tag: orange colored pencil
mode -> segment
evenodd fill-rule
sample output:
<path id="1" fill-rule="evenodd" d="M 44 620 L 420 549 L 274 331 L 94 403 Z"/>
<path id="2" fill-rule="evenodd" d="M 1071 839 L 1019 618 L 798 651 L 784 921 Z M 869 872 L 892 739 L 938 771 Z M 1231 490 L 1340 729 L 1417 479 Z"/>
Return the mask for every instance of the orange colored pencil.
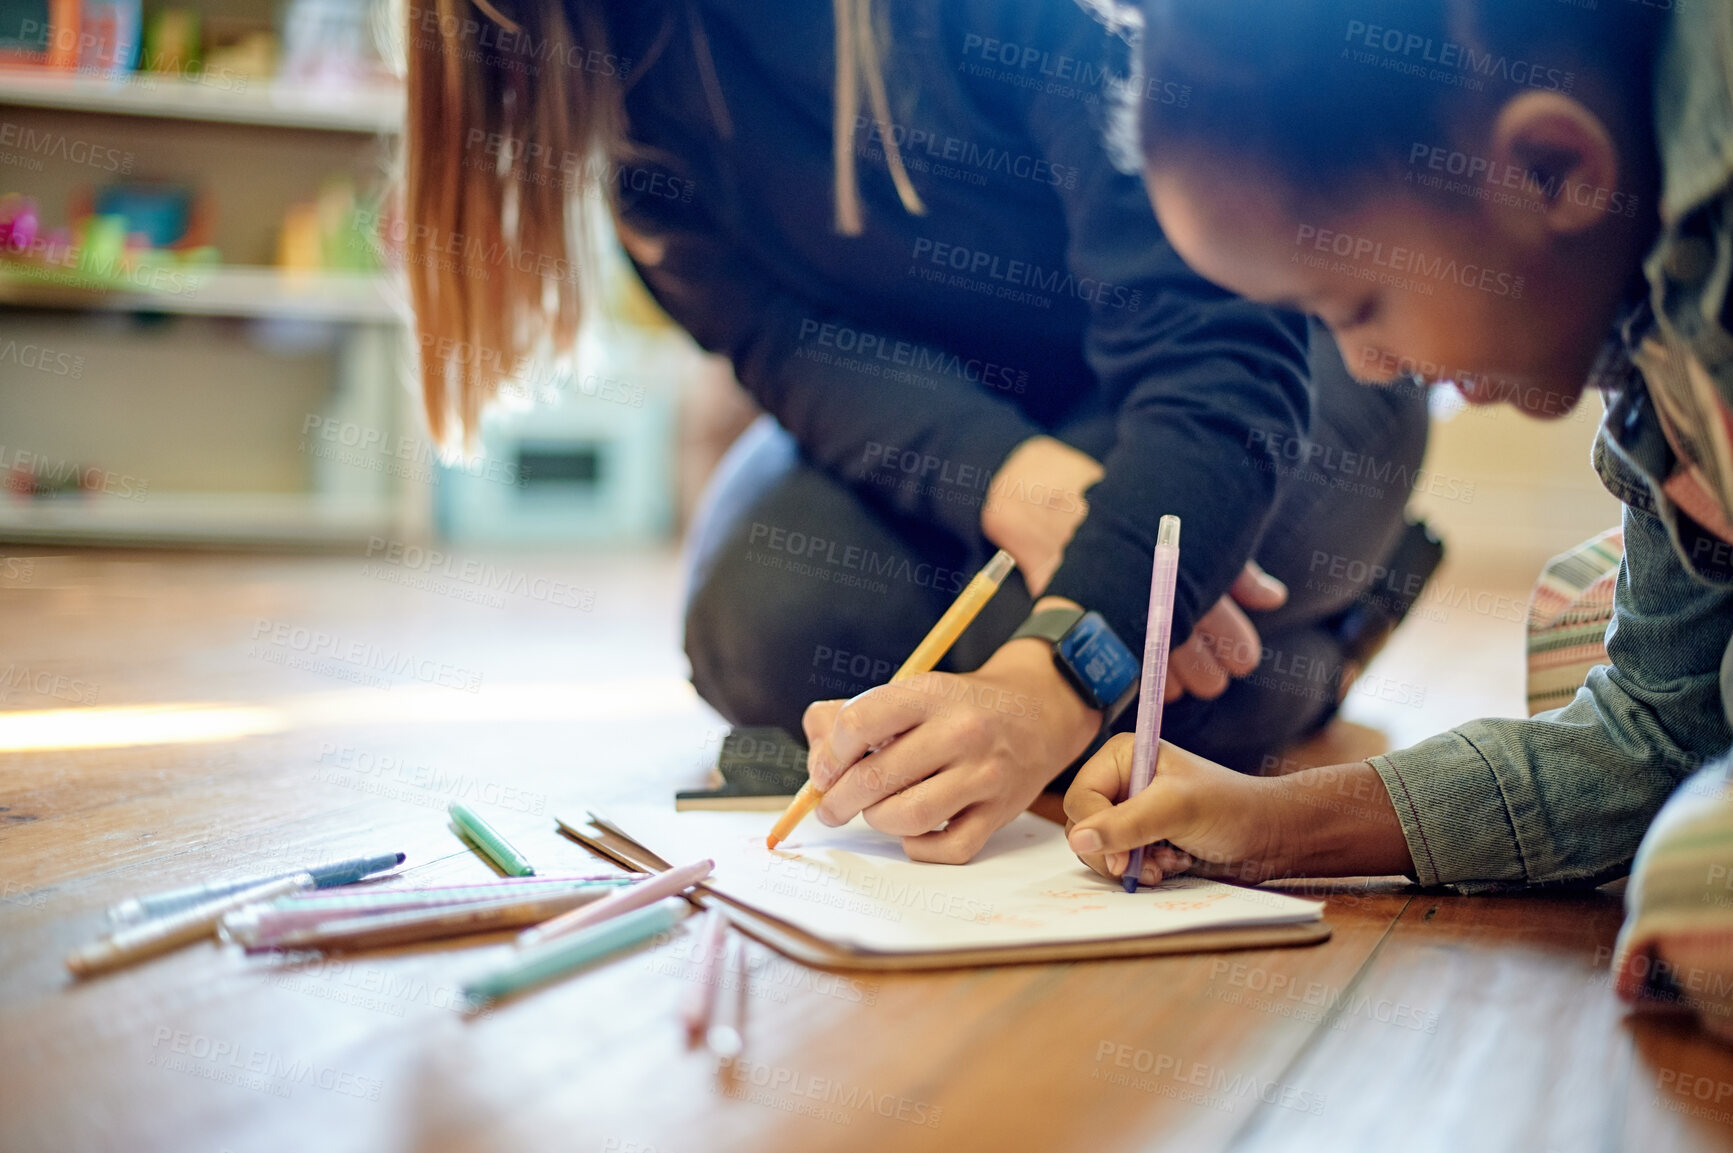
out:
<path id="1" fill-rule="evenodd" d="M 931 671 L 996 593 L 1015 566 L 1013 558 L 1003 550 L 999 550 L 963 590 L 891 679 L 892 683 Z M 822 801 L 825 794 L 809 780 L 801 789 L 767 836 L 767 847 L 774 850 Z"/>

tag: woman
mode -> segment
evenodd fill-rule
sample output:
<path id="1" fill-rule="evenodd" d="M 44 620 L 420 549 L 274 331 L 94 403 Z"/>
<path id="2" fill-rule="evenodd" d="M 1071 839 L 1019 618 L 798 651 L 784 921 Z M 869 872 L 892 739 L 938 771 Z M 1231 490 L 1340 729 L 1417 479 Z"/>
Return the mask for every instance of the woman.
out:
<path id="1" fill-rule="evenodd" d="M 483 355 L 424 361 L 423 381 L 435 437 L 470 429 L 506 367 L 571 337 L 579 310 L 567 239 L 573 184 L 604 183 L 621 235 L 651 293 L 705 348 L 724 354 L 768 417 L 730 453 L 697 524 L 686 642 L 699 692 L 733 722 L 805 727 L 832 823 L 860 812 L 921 859 L 964 861 L 1111 726 L 1132 723 L 1122 694 L 1075 651 L 1141 654 L 1151 551 L 1160 514 L 1179 514 L 1185 529 L 1174 636 L 1179 637 L 1166 732 L 1208 756 L 1245 769 L 1326 721 L 1366 653 L 1342 625 L 1363 593 L 1417 592 L 1419 581 L 1388 572 L 1425 440 L 1423 397 L 1355 389 L 1323 344 L 1309 380 L 1304 321 L 1229 297 L 1192 274 L 1162 241 L 1134 166 L 1115 168 L 1104 139 L 1118 103 L 1187 98 L 1180 90 L 1131 80 L 1117 30 L 1064 0 L 1007 6 L 978 0 L 772 9 L 738 0 L 633 5 L 448 0 L 410 15 L 407 211 L 416 225 L 408 261 L 423 350 L 464 342 Z M 883 681 L 995 547 L 1017 559 L 1014 578 L 930 678 L 837 702 Z"/>

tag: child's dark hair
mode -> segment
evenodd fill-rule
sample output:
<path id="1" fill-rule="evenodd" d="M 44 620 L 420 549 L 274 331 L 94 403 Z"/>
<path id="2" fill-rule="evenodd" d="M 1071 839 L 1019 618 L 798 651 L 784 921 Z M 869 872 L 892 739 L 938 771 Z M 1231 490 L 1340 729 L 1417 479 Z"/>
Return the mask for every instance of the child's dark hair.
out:
<path id="1" fill-rule="evenodd" d="M 1290 186 L 1318 197 L 1351 197 L 1369 172 L 1401 170 L 1420 147 L 1451 147 L 1463 124 L 1486 118 L 1523 89 L 1554 90 L 1585 99 L 1591 90 L 1646 118 L 1654 56 L 1667 13 L 1641 0 L 1542 0 L 1145 0 L 1145 92 L 1187 92 L 1185 101 L 1142 101 L 1142 143 L 1147 157 L 1230 154 L 1265 166 Z"/>

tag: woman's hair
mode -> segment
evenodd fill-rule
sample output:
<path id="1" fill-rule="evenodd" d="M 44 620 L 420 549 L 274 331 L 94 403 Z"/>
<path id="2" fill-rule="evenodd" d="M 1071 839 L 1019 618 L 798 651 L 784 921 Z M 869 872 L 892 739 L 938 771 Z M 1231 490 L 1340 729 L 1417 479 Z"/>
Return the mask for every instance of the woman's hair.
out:
<path id="1" fill-rule="evenodd" d="M 408 0 L 405 58 L 408 113 L 403 158 L 406 274 L 415 321 L 419 374 L 432 438 L 448 450 L 477 432 L 480 414 L 506 381 L 541 352 L 569 350 L 578 327 L 583 237 L 579 191 L 596 158 L 619 156 L 623 135 L 623 62 L 608 49 L 607 30 L 595 4 L 574 3 L 572 20 L 560 0 L 519 0 L 502 13 L 485 0 Z"/>
<path id="2" fill-rule="evenodd" d="M 1420 148 L 1449 148 L 1466 125 L 1490 116 L 1523 89 L 1605 94 L 1627 108 L 1646 109 L 1656 46 L 1665 12 L 1630 0 L 1603 0 L 1582 8 L 1563 0 L 1145 0 L 1145 83 L 1141 134 L 1145 157 L 1210 156 L 1253 161 L 1310 198 L 1353 198 L 1369 172 L 1402 170 Z"/>
<path id="3" fill-rule="evenodd" d="M 644 155 L 628 143 L 624 91 L 662 53 L 683 22 L 714 126 L 723 137 L 732 130 L 695 0 L 670 5 L 643 60 L 628 60 L 616 50 L 605 15 L 610 0 L 407 0 L 405 57 L 408 116 L 403 155 L 405 262 L 415 323 L 418 369 L 431 437 L 446 451 L 473 446 L 481 414 L 507 381 L 540 358 L 570 353 L 580 321 L 580 289 L 593 284 L 585 207 L 613 203 L 615 166 Z M 885 37 L 871 0 L 833 0 L 836 44 L 834 186 L 837 230 L 852 235 L 863 230 L 853 141 L 862 92 L 886 147 L 886 163 L 898 196 L 911 214 L 924 213 L 895 146 L 877 42 Z M 650 5 L 654 0 L 611 0 Z"/>

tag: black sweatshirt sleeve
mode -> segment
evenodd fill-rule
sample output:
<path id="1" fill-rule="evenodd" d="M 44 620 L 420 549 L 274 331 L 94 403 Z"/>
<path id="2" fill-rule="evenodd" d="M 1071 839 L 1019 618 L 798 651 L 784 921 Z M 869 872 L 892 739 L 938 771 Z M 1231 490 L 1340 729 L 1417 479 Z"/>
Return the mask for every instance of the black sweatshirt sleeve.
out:
<path id="1" fill-rule="evenodd" d="M 1115 441 L 1102 461 L 1106 476 L 1087 493 L 1090 509 L 1047 591 L 1101 612 L 1135 651 L 1141 651 L 1156 526 L 1165 512 L 1185 522 L 1174 634 L 1187 637 L 1200 614 L 1220 597 L 1249 558 L 1275 499 L 1276 463 L 1266 445 L 1303 434 L 1307 421 L 1304 322 L 1225 294 L 1191 272 L 1161 237 L 1139 180 L 1115 172 L 1099 154 L 1099 136 L 1062 121 L 1043 126 L 1054 163 L 1074 164 L 1084 176 L 1063 200 L 1071 232 L 1070 271 L 1096 299 L 1085 336 L 1086 354 L 1115 416 Z M 954 500 L 958 486 L 880 483 L 887 447 L 974 471 L 984 485 L 1021 441 L 1047 432 L 1012 404 L 969 382 L 955 356 L 834 312 L 814 310 L 781 288 L 686 206 L 662 220 L 635 209 L 626 224 L 650 235 L 661 259 L 637 267 L 659 304 L 707 350 L 728 357 L 742 386 L 793 435 L 811 461 L 895 512 L 943 527 L 960 541 L 980 540 L 980 500 Z"/>
<path id="2" fill-rule="evenodd" d="M 1125 62 L 1125 46 L 1078 7 L 1058 0 L 1029 5 L 976 0 L 935 40 L 898 39 L 917 76 L 892 75 L 938 100 L 962 102 L 979 124 L 1020 137 L 1055 169 L 1076 169 L 1078 180 L 1054 187 L 1051 212 L 1063 215 L 1068 282 L 1056 292 L 1086 300 L 1081 364 L 1096 379 L 1076 381 L 1080 411 L 1104 414 L 1112 430 L 1078 445 L 1102 461 L 1106 476 L 1087 493 L 1090 508 L 1048 590 L 1101 612 L 1126 642 L 1141 650 L 1155 532 L 1164 512 L 1185 521 L 1174 635 L 1184 637 L 1251 556 L 1275 500 L 1278 474 L 1268 444 L 1304 434 L 1308 420 L 1304 322 L 1230 297 L 1191 272 L 1162 237 L 1140 179 L 1114 169 L 1103 146 L 1102 103 L 1068 84 L 1058 94 L 1022 83 L 1041 73 L 1020 70 L 1016 83 L 976 79 L 969 35 L 986 31 L 1071 61 Z M 1031 406 L 978 384 L 947 345 L 942 323 L 905 331 L 868 308 L 849 309 L 850 246 L 904 242 L 908 228 L 850 241 L 821 268 L 795 266 L 813 243 L 763 244 L 732 234 L 722 219 L 764 219 L 741 209 L 729 197 L 786 193 L 757 167 L 742 177 L 697 170 L 704 195 L 689 203 L 641 196 L 622 208 L 624 223 L 661 250 L 656 260 L 639 260 L 639 272 L 660 303 L 704 348 L 730 358 L 740 382 L 797 440 L 805 457 L 880 507 L 943 529 L 962 542 L 981 542 L 980 510 L 989 480 L 1019 443 L 1045 433 L 1068 436 L 1062 414 L 1051 431 Z M 806 122 L 787 110 L 785 76 L 811 64 L 775 56 L 788 47 L 768 37 L 752 43 L 776 63 L 776 84 L 736 90 L 729 97 L 759 133 L 754 152 L 736 138 L 726 159 L 734 166 L 782 162 L 765 125 L 812 145 Z M 925 483 L 882 465 L 888 449 L 950 470 L 943 483 Z M 657 120 L 674 152 L 693 162 L 702 148 L 681 138 L 678 110 Z M 1002 218 L 1040 227 L 1031 213 L 984 201 L 976 222 Z M 812 179 L 815 166 L 786 160 L 786 180 Z M 927 9 L 914 4 L 898 27 L 919 25 Z M 1059 400 L 1064 380 L 1047 380 L 1043 400 Z M 802 227 L 828 226 L 828 212 L 816 211 Z M 951 126 L 969 121 L 947 102 Z M 783 195 L 784 218 L 800 216 Z"/>
<path id="3" fill-rule="evenodd" d="M 1310 418 L 1304 318 L 1267 310 L 1224 292 L 1190 271 L 1161 235 L 1141 179 L 1116 171 L 1103 154 L 1099 109 L 1070 96 L 1032 96 L 1028 112 L 1031 134 L 1053 163 L 1073 166 L 1082 174 L 1075 189 L 1059 188 L 1069 229 L 1068 260 L 1080 286 L 1087 286 L 1093 300 L 1084 355 L 1101 382 L 1105 405 L 1116 414 L 1116 438 L 1103 460 L 1105 477 L 1087 493 L 1090 508 L 1047 591 L 1101 612 L 1125 641 L 1142 652 L 1155 533 L 1163 513 L 1181 516 L 1184 525 L 1173 636 L 1187 638 L 1198 618 L 1223 594 L 1253 552 L 1275 501 L 1278 464 L 1267 446 L 1279 436 L 1303 436 Z M 1085 59 L 1101 59 L 1107 33 L 1079 11 L 1045 30 L 1045 48 Z"/>
<path id="4" fill-rule="evenodd" d="M 1019 443 L 1044 431 L 1017 408 L 969 381 L 969 363 L 933 345 L 908 340 L 834 311 L 816 310 L 780 288 L 716 227 L 707 227 L 687 204 L 659 219 L 637 205 L 625 223 L 646 232 L 661 251 L 657 262 L 639 261 L 638 271 L 659 303 L 704 349 L 728 357 L 742 386 L 794 436 L 808 459 L 878 503 L 908 517 L 943 527 L 961 542 L 980 541 L 980 491 L 967 500 L 946 499 L 980 489 Z M 982 478 L 961 484 L 882 483 L 908 479 L 881 467 L 889 450 L 941 462 L 950 475 Z"/>

